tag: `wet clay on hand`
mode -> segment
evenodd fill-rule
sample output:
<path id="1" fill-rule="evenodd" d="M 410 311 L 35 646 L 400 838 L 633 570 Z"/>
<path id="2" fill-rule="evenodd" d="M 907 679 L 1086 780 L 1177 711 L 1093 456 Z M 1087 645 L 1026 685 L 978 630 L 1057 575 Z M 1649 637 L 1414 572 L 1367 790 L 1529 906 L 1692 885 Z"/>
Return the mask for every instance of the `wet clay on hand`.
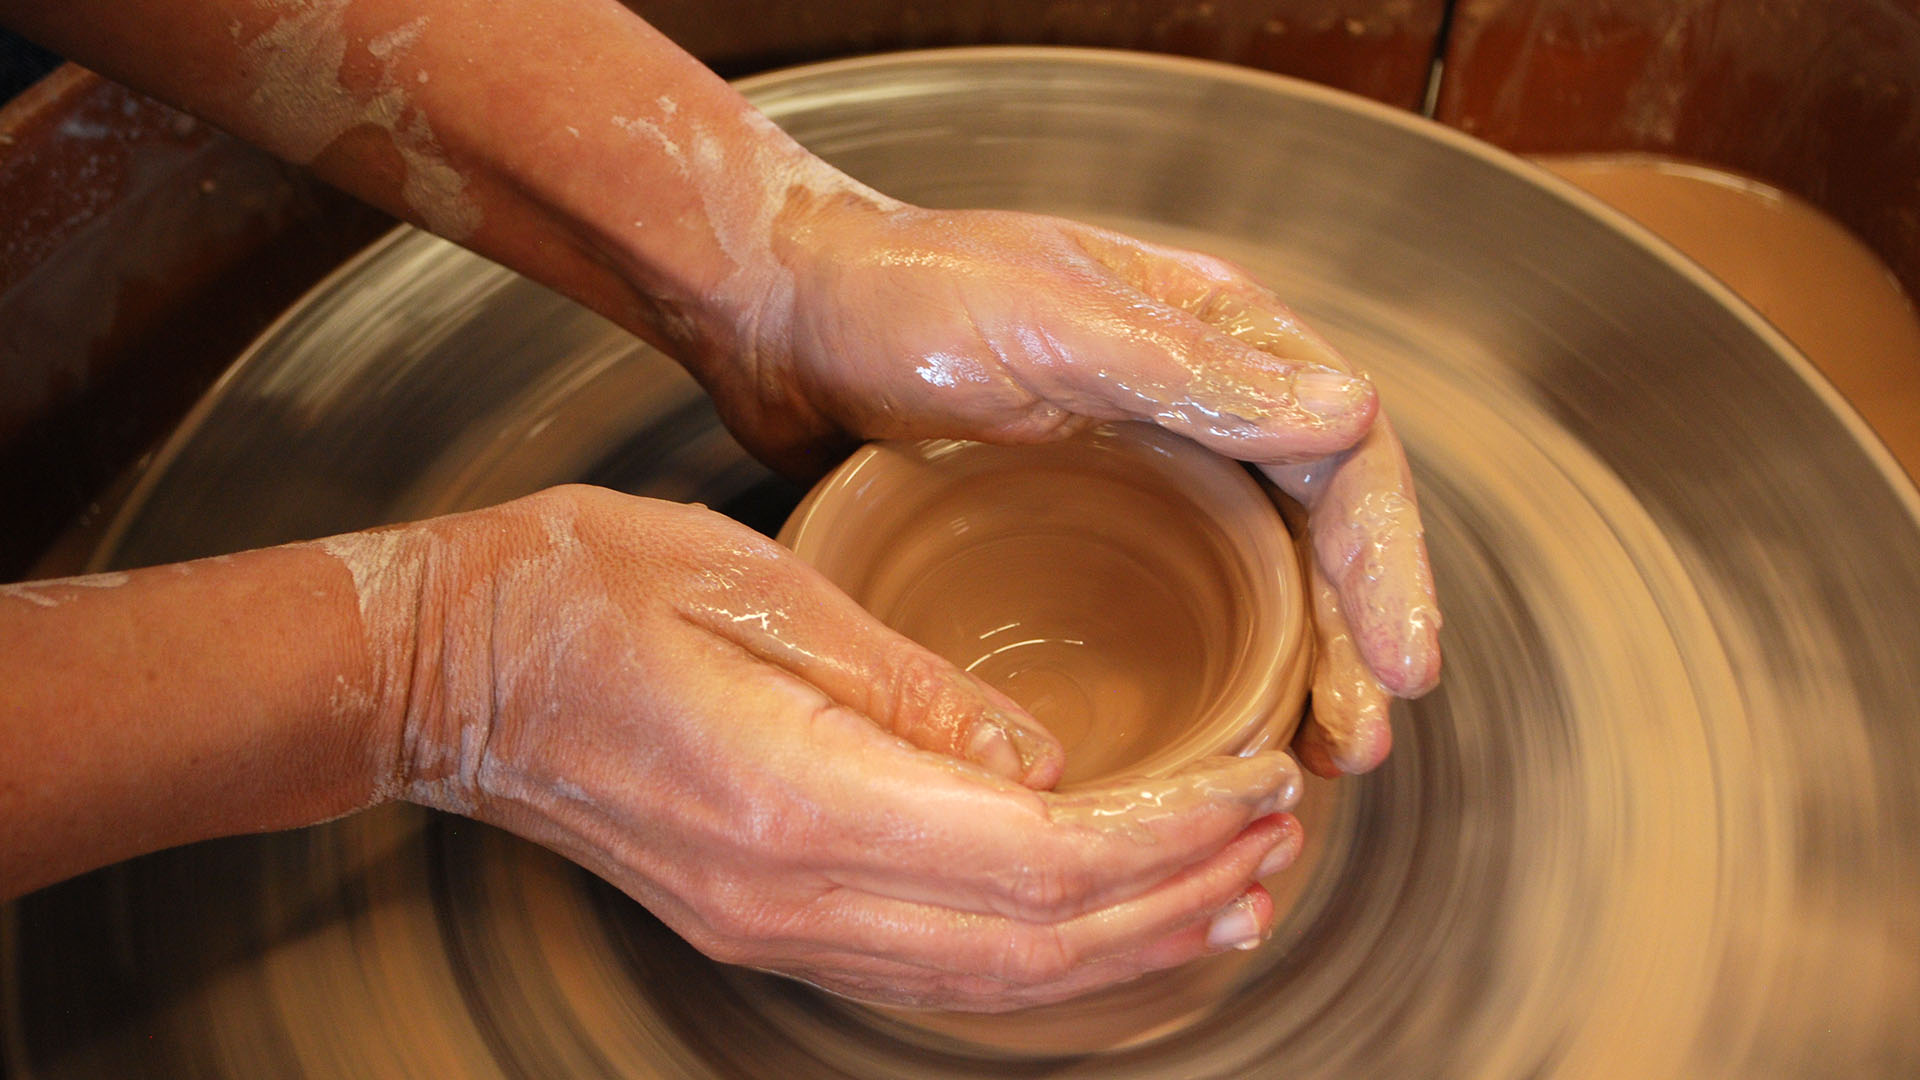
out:
<path id="1" fill-rule="evenodd" d="M 1002 691 L 1049 728 L 1066 747 L 1066 784 L 1119 775 L 1162 773 L 1198 756 L 1284 746 L 1299 718 L 1311 654 L 1298 564 L 1283 523 L 1243 468 L 1147 425 L 1107 426 L 1059 443 L 1014 448 L 945 440 L 872 444 L 820 485 L 789 521 L 780 537 L 882 621 Z"/>

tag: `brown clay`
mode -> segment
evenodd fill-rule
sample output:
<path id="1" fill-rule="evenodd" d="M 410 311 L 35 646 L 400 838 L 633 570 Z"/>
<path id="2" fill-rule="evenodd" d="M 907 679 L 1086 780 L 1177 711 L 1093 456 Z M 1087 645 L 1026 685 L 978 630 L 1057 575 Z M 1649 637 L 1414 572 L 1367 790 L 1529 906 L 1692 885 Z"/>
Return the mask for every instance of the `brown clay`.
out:
<path id="1" fill-rule="evenodd" d="M 791 517 L 780 538 L 888 624 L 1010 695 L 1057 735 L 1067 747 L 1067 783 L 1127 773 L 1159 774 L 1197 756 L 1285 744 L 1298 718 L 1310 656 L 1299 570 L 1286 529 L 1246 471 L 1179 438 L 1142 425 L 1114 425 L 1063 442 L 1035 447 L 999 447 L 943 440 L 869 445 L 818 487 Z"/>

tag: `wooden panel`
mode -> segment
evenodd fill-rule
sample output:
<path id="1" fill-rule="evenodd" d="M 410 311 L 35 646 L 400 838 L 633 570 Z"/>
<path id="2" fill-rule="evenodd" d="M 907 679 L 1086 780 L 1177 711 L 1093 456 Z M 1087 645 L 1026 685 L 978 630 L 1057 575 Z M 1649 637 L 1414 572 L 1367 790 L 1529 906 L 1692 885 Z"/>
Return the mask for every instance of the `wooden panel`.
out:
<path id="1" fill-rule="evenodd" d="M 391 224 L 385 217 L 205 125 L 70 64 L 0 110 L 0 522 L 0 580 L 14 578 L 120 472 L 164 435 L 244 345 L 325 272 Z"/>
<path id="2" fill-rule="evenodd" d="M 1453 25 L 1438 118 L 1502 146 L 1524 152 L 1646 150 L 1714 163 L 1767 180 L 1804 197 L 1848 225 L 1894 268 L 1910 295 L 1920 295 L 1920 0 L 1461 0 Z"/>
<path id="3" fill-rule="evenodd" d="M 840 0 L 628 0 L 633 7 L 691 52 L 729 76 L 823 58 L 909 48 L 969 44 L 1048 44 L 1133 49 L 1215 59 L 1310 79 L 1404 107 L 1415 108 L 1422 99 L 1445 0 L 1035 0 Z"/>

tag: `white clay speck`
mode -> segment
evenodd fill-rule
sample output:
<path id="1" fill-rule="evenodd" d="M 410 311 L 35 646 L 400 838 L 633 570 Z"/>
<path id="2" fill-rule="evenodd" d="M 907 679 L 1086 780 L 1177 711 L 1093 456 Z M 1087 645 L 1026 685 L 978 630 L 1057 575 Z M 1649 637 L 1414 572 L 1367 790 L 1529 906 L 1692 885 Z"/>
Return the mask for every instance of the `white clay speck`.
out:
<path id="1" fill-rule="evenodd" d="M 66 601 L 49 594 L 49 590 L 74 589 L 102 589 L 123 586 L 131 580 L 130 575 L 123 572 L 110 572 L 92 575 L 0 585 L 0 597 L 22 601 L 44 608 L 58 607 Z"/>
<path id="2" fill-rule="evenodd" d="M 25 601 L 40 607 L 58 607 L 60 602 L 29 586 L 17 584 L 0 586 L 0 597 Z"/>
<path id="3" fill-rule="evenodd" d="M 683 176 L 688 175 L 688 168 L 681 147 L 654 122 L 642 119 L 619 116 L 612 116 L 611 121 L 615 127 L 629 134 L 652 142 L 672 161 Z"/>
<path id="4" fill-rule="evenodd" d="M 422 15 L 397 28 L 376 36 L 370 40 L 367 47 L 370 54 L 383 61 L 391 60 L 399 53 L 409 48 L 418 41 L 428 22 L 428 16 Z"/>

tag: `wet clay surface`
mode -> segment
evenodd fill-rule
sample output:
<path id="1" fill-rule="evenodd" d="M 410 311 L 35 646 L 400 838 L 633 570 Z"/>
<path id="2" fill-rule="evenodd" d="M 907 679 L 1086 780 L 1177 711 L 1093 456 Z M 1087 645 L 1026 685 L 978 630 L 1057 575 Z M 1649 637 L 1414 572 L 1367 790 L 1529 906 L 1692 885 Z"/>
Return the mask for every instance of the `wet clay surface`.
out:
<path id="1" fill-rule="evenodd" d="M 1066 784 L 1134 772 L 1160 773 L 1199 754 L 1283 744 L 1298 716 L 1309 659 L 1299 574 L 1279 515 L 1239 467 L 1143 425 L 1121 425 L 1050 446 L 998 447 L 947 441 L 879 444 L 827 479 L 782 532 L 782 538 L 885 623 L 1006 693 L 1055 733 L 1067 750 Z"/>
<path id="2" fill-rule="evenodd" d="M 1638 155 L 1540 157 L 1539 163 L 1646 226 L 1728 285 L 1804 352 L 1860 412 L 1912 476 L 1920 476 L 1920 316 L 1889 268 L 1838 223 L 1797 197 L 1725 171 Z"/>

